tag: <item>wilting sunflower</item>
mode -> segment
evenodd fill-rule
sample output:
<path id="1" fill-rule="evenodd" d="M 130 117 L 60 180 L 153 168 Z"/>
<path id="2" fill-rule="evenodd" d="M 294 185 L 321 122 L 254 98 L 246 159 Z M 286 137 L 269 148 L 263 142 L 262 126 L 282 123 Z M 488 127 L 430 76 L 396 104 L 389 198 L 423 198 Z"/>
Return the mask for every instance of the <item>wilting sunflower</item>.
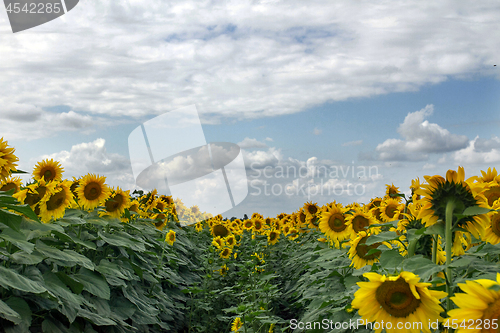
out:
<path id="1" fill-rule="evenodd" d="M 34 169 L 33 174 L 34 179 L 37 180 L 43 179 L 48 182 L 55 180 L 58 181 L 62 180 L 62 174 L 64 170 L 61 166 L 59 162 L 52 159 L 46 159 L 38 162 Z"/>
<path id="2" fill-rule="evenodd" d="M 377 224 L 378 222 L 372 214 L 370 214 L 366 207 L 359 207 L 351 214 L 346 217 L 348 227 L 351 231 L 351 238 L 354 239 L 360 231 L 366 231 L 369 226 L 373 224 Z M 379 229 L 381 227 L 374 227 Z"/>
<path id="3" fill-rule="evenodd" d="M 0 182 L 0 191 L 8 191 L 14 189 L 14 193 L 16 193 L 20 191 L 20 189 L 22 182 L 21 178 L 17 177 L 9 177 L 4 180 Z"/>
<path id="4" fill-rule="evenodd" d="M 79 183 L 80 184 L 76 190 L 78 197 L 79 203 L 87 210 L 92 210 L 101 205 L 106 201 L 111 194 L 109 187 L 105 183 L 106 177 L 92 174 L 88 174 L 82 178 Z"/>
<path id="5" fill-rule="evenodd" d="M 243 324 L 240 317 L 236 317 L 233 322 L 231 326 L 231 330 L 232 332 L 236 332 L 241 328 Z"/>
<path id="6" fill-rule="evenodd" d="M 272 230 L 268 232 L 268 243 L 272 245 L 276 244 L 278 242 L 280 235 L 279 231 L 276 230 Z"/>
<path id="7" fill-rule="evenodd" d="M 0 180 L 4 180 L 10 175 L 11 171 L 17 171 L 16 167 L 18 159 L 14 154 L 15 148 L 8 148 L 8 142 L 3 140 L 3 136 L 0 140 Z"/>
<path id="8" fill-rule="evenodd" d="M 359 269 L 367 265 L 373 265 L 373 263 L 378 262 L 381 253 L 380 251 L 370 254 L 367 253 L 373 249 L 377 249 L 382 243 L 389 248 L 391 248 L 390 244 L 386 242 L 379 243 L 375 243 L 370 245 L 365 244 L 369 237 L 373 234 L 377 234 L 379 232 L 376 230 L 370 230 L 370 232 L 363 231 L 359 232 L 357 237 L 350 242 L 349 257 L 352 261 L 350 265 L 355 267 L 355 269 Z"/>
<path id="9" fill-rule="evenodd" d="M 446 207 L 449 201 L 453 200 L 455 207 L 455 211 L 461 212 L 468 207 L 478 206 L 488 208 L 486 200 L 480 193 L 484 187 L 482 184 L 474 183 L 470 180 L 464 181 L 465 174 L 463 167 L 459 167 L 457 172 L 453 170 L 448 170 L 446 174 L 446 179 L 438 175 L 430 177 L 424 176 L 429 185 L 424 185 L 414 193 L 422 195 L 421 201 L 422 205 L 418 218 L 421 218 L 423 223 L 427 226 L 433 225 L 439 220 L 445 221 L 445 215 Z M 484 228 L 487 223 L 485 214 L 473 216 L 467 216 L 463 218 L 457 223 L 454 216 L 453 226 L 457 225 L 471 233 L 476 238 L 481 240 L 484 235 Z"/>
<path id="10" fill-rule="evenodd" d="M 120 218 L 121 216 L 130 205 L 130 200 L 129 191 L 124 191 L 118 186 L 116 190 L 112 189 L 112 193 L 110 197 L 106 201 L 104 206 L 106 211 L 105 215 L 110 216 L 116 218 Z"/>
<path id="11" fill-rule="evenodd" d="M 497 280 L 481 279 L 472 281 L 468 281 L 464 284 L 460 283 L 458 285 L 464 293 L 455 293 L 455 296 L 450 298 L 459 307 L 448 312 L 450 324 L 457 321 L 459 328 L 455 333 L 471 333 L 494 332 L 498 332 L 500 316 L 500 273 L 497 273 Z M 472 329 L 464 329 L 460 327 L 464 321 L 466 327 Z M 474 325 L 470 326 L 471 321 Z"/>
<path id="12" fill-rule="evenodd" d="M 379 325 L 384 321 L 386 332 L 420 332 L 420 329 L 426 333 L 430 333 L 429 322 L 443 321 L 440 314 L 443 310 L 440 304 L 440 299 L 448 295 L 444 292 L 427 289 L 432 284 L 420 282 L 420 277 L 410 272 L 403 271 L 396 276 L 387 276 L 378 274 L 373 272 L 363 274 L 370 282 L 358 282 L 360 289 L 354 293 L 354 299 L 351 304 L 353 308 L 358 309 L 358 313 L 365 322 L 370 322 L 377 321 Z M 416 323 L 421 322 L 419 329 L 414 329 Z M 382 332 L 382 328 L 375 329 L 376 333 Z M 404 329 L 404 327 L 410 327 L 413 329 Z"/>
<path id="13" fill-rule="evenodd" d="M 328 237 L 333 240 L 341 241 L 350 237 L 351 231 L 350 227 L 347 223 L 346 218 L 343 214 L 348 210 L 345 208 L 343 208 L 341 204 L 337 204 L 332 206 L 325 211 L 321 212 L 320 218 L 319 229 Z"/>
<path id="14" fill-rule="evenodd" d="M 381 204 L 380 208 L 380 216 L 383 221 L 386 222 L 394 221 L 399 219 L 399 216 L 402 212 L 404 208 L 404 203 L 400 203 L 400 201 L 395 198 L 389 198 L 384 200 Z"/>
<path id="15" fill-rule="evenodd" d="M 65 209 L 69 207 L 73 199 L 73 196 L 70 189 L 71 181 L 64 181 L 56 185 L 56 188 L 47 195 L 40 201 L 39 205 L 41 221 L 44 223 L 48 223 L 51 219 L 55 220 L 64 217 Z"/>
<path id="16" fill-rule="evenodd" d="M 228 247 L 224 247 L 220 253 L 220 257 L 226 259 L 227 259 L 231 256 L 232 250 L 232 249 Z"/>

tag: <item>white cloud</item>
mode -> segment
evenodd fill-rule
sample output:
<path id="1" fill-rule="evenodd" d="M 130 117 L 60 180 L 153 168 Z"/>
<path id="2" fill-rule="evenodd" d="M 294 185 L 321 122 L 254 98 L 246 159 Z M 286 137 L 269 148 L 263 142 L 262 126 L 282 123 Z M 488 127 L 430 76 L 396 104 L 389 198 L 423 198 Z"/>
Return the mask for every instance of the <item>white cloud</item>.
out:
<path id="1" fill-rule="evenodd" d="M 246 137 L 243 141 L 239 142 L 238 145 L 242 148 L 246 149 L 257 148 L 266 148 L 267 146 L 266 144 L 255 139 Z"/>
<path id="2" fill-rule="evenodd" d="M 314 128 L 313 133 L 315 135 L 320 135 L 322 132 L 322 130 L 317 128 Z"/>
<path id="3" fill-rule="evenodd" d="M 433 164 L 427 163 L 421 168 L 424 170 L 434 169 L 435 167 L 435 165 Z"/>
<path id="4" fill-rule="evenodd" d="M 51 22 L 17 34 L 11 33 L 6 12 L 0 14 L 1 31 L 0 50 L 2 54 L 0 86 L 2 90 L 0 104 L 23 103 L 40 107 L 67 105 L 78 113 L 139 116 L 158 114 L 194 103 L 208 117 L 233 116 L 239 118 L 251 118 L 294 113 L 322 103 L 403 91 L 414 91 L 423 85 L 442 82 L 451 77 L 462 77 L 475 73 L 484 74 L 498 56 L 498 45 L 491 41 L 500 40 L 499 9 L 495 2 L 486 2 L 479 6 L 473 1 L 428 3 L 419 1 L 401 2 L 391 1 L 378 3 L 309 1 L 305 7 L 301 1 L 271 2 L 245 0 L 220 3 L 179 0 L 165 2 L 160 0 L 125 2 L 97 0 L 80 4 L 67 14 Z"/>
<path id="5" fill-rule="evenodd" d="M 479 144 L 480 149 L 477 149 L 477 141 L 481 142 L 477 135 L 476 138 L 470 141 L 469 145 L 465 148 L 458 151 L 453 154 L 453 158 L 456 163 L 463 164 L 491 164 L 500 162 L 500 148 L 491 148 L 486 150 L 482 144 Z"/>
<path id="6" fill-rule="evenodd" d="M 273 138 L 267 137 L 266 136 L 265 141 L 272 142 L 275 140 L 271 139 Z"/>
<path id="7" fill-rule="evenodd" d="M 467 136 L 453 134 L 434 123 L 429 123 L 429 121 L 424 119 L 433 113 L 433 105 L 427 105 L 426 107 L 418 111 L 408 113 L 404 121 L 398 128 L 398 133 L 405 139 L 388 139 L 377 146 L 376 150 L 379 154 L 379 159 L 387 161 L 417 161 L 428 160 L 428 153 L 440 153 L 456 151 L 467 146 L 468 140 Z"/>
<path id="8" fill-rule="evenodd" d="M 357 146 L 362 144 L 363 142 L 363 140 L 355 140 L 357 141 L 352 141 L 343 143 L 342 146 Z"/>

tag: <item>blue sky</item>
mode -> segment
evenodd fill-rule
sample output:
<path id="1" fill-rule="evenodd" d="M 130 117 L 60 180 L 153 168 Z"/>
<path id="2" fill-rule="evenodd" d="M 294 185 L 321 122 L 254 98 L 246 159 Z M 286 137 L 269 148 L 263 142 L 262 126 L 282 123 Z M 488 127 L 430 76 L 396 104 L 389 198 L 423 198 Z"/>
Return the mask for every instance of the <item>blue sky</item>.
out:
<path id="1" fill-rule="evenodd" d="M 0 136 L 16 148 L 20 168 L 31 172 L 36 162 L 48 157 L 61 161 L 69 178 L 90 172 L 105 175 L 109 185 L 132 189 L 136 186 L 129 159 L 128 136 L 140 124 L 166 112 L 194 104 L 198 110 L 207 142 L 230 142 L 239 144 L 242 149 L 248 178 L 249 194 L 240 205 L 222 214 L 229 217 L 257 212 L 272 216 L 282 212 L 294 212 L 305 202 L 367 202 L 371 197 L 384 195 L 385 184 L 393 183 L 407 193 L 411 179 L 429 174 L 444 174 L 447 169 L 464 165 L 467 177 L 500 163 L 500 63 L 498 56 L 500 49 L 500 7 L 495 1 L 454 3 L 408 2 L 404 4 L 313 1 L 305 8 L 300 1 L 245 1 L 214 6 L 209 3 L 182 1 L 163 2 L 158 0 L 146 3 L 109 3 L 104 1 L 82 2 L 64 17 L 14 35 L 10 29 L 6 13 L 0 10 L 1 108 Z M 378 173 L 364 179 L 347 175 L 333 179 L 327 175 L 300 177 L 262 177 L 263 169 L 272 173 L 286 167 L 376 168 Z M 256 195 L 257 190 L 272 185 L 283 190 L 306 186 L 310 190 L 292 195 Z M 346 187 L 350 185 L 363 189 L 363 193 L 317 194 L 312 190 Z"/>

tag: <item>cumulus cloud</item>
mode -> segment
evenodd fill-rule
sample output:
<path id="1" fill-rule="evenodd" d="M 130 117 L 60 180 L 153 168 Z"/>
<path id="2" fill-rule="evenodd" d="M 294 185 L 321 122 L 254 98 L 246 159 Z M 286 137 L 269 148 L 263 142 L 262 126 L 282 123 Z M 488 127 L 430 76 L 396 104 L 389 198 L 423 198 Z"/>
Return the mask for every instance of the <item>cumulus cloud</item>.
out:
<path id="1" fill-rule="evenodd" d="M 322 132 L 322 130 L 317 128 L 314 128 L 313 133 L 315 135 L 320 135 Z"/>
<path id="2" fill-rule="evenodd" d="M 495 143 L 498 138 L 495 137 L 489 140 L 481 140 L 477 135 L 475 139 L 470 141 L 469 145 L 465 148 L 458 151 L 453 154 L 453 158 L 456 163 L 463 164 L 491 164 L 500 162 L 500 147 L 496 146 Z"/>
<path id="3" fill-rule="evenodd" d="M 393 1 L 376 3 L 354 2 L 331 3 L 311 0 L 305 7 L 301 1 L 243 1 L 222 3 L 176 0 L 166 2 L 161 0 L 123 2 L 96 0 L 79 6 L 58 19 L 19 34 L 11 34 L 7 14 L 2 10 L 0 17 L 2 38 L 0 44 L 2 54 L 0 86 L 2 90 L 0 101 L 2 105 L 12 102 L 47 107 L 65 104 L 76 112 L 141 117 L 158 114 L 194 103 L 208 117 L 254 118 L 294 113 L 322 103 L 403 91 L 413 91 L 424 85 L 442 82 L 451 77 L 461 77 L 476 73 L 485 73 L 497 57 L 499 47 L 490 41 L 500 40 L 499 7 L 494 3 L 485 3 L 478 7 L 472 0 L 455 3 L 442 2 L 430 5 L 420 1 L 401 2 Z"/>
<path id="4" fill-rule="evenodd" d="M 398 132 L 404 139 L 388 139 L 376 147 L 380 160 L 389 161 L 417 161 L 428 160 L 428 153 L 442 153 L 455 151 L 464 148 L 468 145 L 468 137 L 461 135 L 456 135 L 441 127 L 437 124 L 424 120 L 433 113 L 433 105 L 427 105 L 426 107 L 418 111 L 408 113 L 404 121 L 398 128 Z"/>
<path id="5" fill-rule="evenodd" d="M 242 148 L 246 149 L 257 148 L 266 148 L 267 146 L 266 144 L 255 139 L 246 137 L 243 141 L 239 142 L 238 145 Z"/>

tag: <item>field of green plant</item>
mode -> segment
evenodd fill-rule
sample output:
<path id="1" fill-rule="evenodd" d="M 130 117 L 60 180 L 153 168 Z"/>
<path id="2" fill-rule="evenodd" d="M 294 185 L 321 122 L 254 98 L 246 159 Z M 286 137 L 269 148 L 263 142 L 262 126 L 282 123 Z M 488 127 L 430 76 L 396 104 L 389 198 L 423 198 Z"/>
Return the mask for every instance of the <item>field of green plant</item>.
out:
<path id="1" fill-rule="evenodd" d="M 387 191 L 369 202 L 344 205 L 334 202 L 322 206 L 308 201 L 294 212 L 285 212 L 275 217 L 265 217 L 256 212 L 249 217 L 228 220 L 201 212 L 197 206 L 185 207 L 181 200 L 151 192 L 130 191 L 108 186 L 104 176 L 89 174 L 69 180 L 63 178 L 63 167 L 58 161 L 44 160 L 36 165 L 26 185 L 17 176 L 15 151 L 1 138 L 0 145 L 0 326 L 6 332 L 208 332 L 477 332 L 499 332 L 500 306 L 500 177 L 494 168 L 466 180 L 464 168 L 412 181 L 410 198 L 393 185 L 387 185 Z"/>

